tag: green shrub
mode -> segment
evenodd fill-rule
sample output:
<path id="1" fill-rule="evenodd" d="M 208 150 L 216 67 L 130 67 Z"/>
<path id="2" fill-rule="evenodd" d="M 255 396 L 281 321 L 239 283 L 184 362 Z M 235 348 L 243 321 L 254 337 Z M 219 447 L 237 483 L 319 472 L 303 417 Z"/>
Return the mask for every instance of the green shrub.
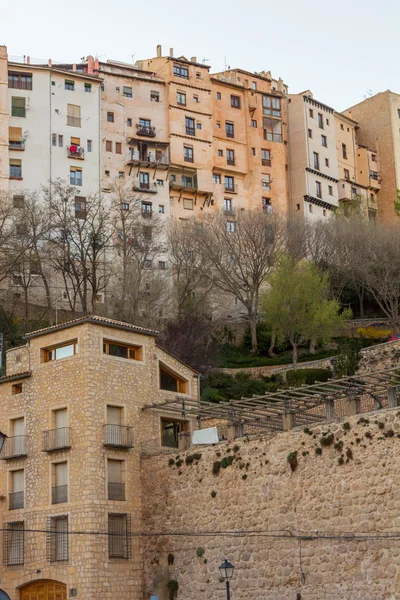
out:
<path id="1" fill-rule="evenodd" d="M 294 452 L 290 452 L 287 457 L 287 461 L 289 464 L 291 468 L 291 469 L 293 473 L 296 469 L 298 465 L 297 455 L 297 451 L 292 451 Z"/>
<path id="2" fill-rule="evenodd" d="M 343 429 L 346 431 L 350 431 L 351 427 L 350 423 L 349 422 L 345 422 L 343 425 Z"/>
<path id="3" fill-rule="evenodd" d="M 242 476 L 242 480 L 246 480 L 248 476 L 246 475 L 248 474 L 243 474 Z"/>
<path id="4" fill-rule="evenodd" d="M 211 493 L 211 497 L 214 498 L 216 497 L 217 493 L 215 490 L 212 490 Z"/>
<path id="5" fill-rule="evenodd" d="M 216 461 L 213 463 L 212 472 L 214 475 L 218 475 L 220 471 L 221 465 L 221 461 Z"/>
<path id="6" fill-rule="evenodd" d="M 194 456 L 190 454 L 186 456 L 185 463 L 188 465 L 192 464 L 194 461 Z"/>
<path id="7" fill-rule="evenodd" d="M 170 580 L 167 585 L 170 595 L 170 596 L 169 600 L 174 600 L 174 599 L 176 596 L 176 594 L 179 589 L 179 583 L 175 580 Z"/>
<path id="8" fill-rule="evenodd" d="M 343 465 L 344 463 L 344 459 L 343 457 L 339 457 L 338 462 L 339 465 Z"/>
<path id="9" fill-rule="evenodd" d="M 320 437 L 320 442 L 322 446 L 331 446 L 334 441 L 334 434 L 330 432 L 329 433 L 323 434 L 321 438 Z"/>
<path id="10" fill-rule="evenodd" d="M 322 448 L 318 447 L 316 447 L 315 451 L 316 455 L 322 455 Z"/>
<path id="11" fill-rule="evenodd" d="M 200 452 L 197 452 L 193 454 L 193 458 L 198 461 L 201 459 L 202 455 Z"/>
<path id="12" fill-rule="evenodd" d="M 175 462 L 174 458 L 170 458 L 168 462 L 169 466 L 171 466 L 175 464 Z"/>
<path id="13" fill-rule="evenodd" d="M 205 553 L 205 549 L 201 547 L 198 547 L 196 551 L 197 558 L 198 557 L 200 558 L 203 557 Z"/>
<path id="14" fill-rule="evenodd" d="M 233 456 L 227 456 L 222 459 L 220 464 L 221 468 L 225 469 L 226 468 L 231 465 L 232 465 L 234 458 Z"/>
<path id="15" fill-rule="evenodd" d="M 332 377 L 332 373 L 331 369 L 313 368 L 308 369 L 299 369 L 292 371 L 288 371 L 286 375 L 288 385 L 292 387 L 299 387 L 302 385 L 311 385 L 318 381 L 325 382 Z"/>

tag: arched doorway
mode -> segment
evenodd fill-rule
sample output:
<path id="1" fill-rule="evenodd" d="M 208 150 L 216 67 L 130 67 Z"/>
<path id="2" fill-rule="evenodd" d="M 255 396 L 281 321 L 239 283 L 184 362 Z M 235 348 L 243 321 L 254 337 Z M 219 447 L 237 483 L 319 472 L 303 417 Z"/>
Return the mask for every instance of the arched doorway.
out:
<path id="1" fill-rule="evenodd" d="M 0 600 L 10 600 L 10 597 L 2 590 L 0 590 Z"/>
<path id="2" fill-rule="evenodd" d="M 23 587 L 20 591 L 20 600 L 66 600 L 67 596 L 65 584 L 56 581 L 48 580 L 39 580 L 31 583 Z"/>

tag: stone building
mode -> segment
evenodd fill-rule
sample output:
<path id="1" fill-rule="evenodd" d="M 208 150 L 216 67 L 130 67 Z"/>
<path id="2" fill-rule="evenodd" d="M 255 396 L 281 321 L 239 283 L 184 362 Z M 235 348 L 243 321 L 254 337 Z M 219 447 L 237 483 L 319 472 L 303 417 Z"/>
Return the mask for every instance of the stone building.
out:
<path id="1" fill-rule="evenodd" d="M 134 535 L 142 531 L 142 503 L 140 471 L 140 458 L 143 448 L 177 447 L 191 427 L 190 419 L 183 421 L 164 412 L 141 412 L 144 405 L 176 397 L 198 399 L 198 376 L 194 371 L 157 346 L 154 331 L 95 316 L 91 316 L 27 334 L 27 345 L 9 351 L 7 357 L 7 375 L 0 380 L 0 422 L 8 438 L 2 452 L 0 472 L 3 538 L 3 563 L 0 587 L 10 600 L 64 600 L 68 597 L 87 598 L 93 600 L 122 598 L 138 600 L 143 598 L 142 562 L 143 558 L 141 539 Z"/>

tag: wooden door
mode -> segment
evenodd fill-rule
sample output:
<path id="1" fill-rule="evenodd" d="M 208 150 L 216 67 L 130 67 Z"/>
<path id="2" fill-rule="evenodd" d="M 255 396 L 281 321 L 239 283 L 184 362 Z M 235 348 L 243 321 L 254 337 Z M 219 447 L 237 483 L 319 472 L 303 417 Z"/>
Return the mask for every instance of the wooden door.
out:
<path id="1" fill-rule="evenodd" d="M 38 582 L 34 582 L 23 588 L 20 592 L 20 600 L 66 600 L 66 585 L 55 581 L 42 581 Z"/>

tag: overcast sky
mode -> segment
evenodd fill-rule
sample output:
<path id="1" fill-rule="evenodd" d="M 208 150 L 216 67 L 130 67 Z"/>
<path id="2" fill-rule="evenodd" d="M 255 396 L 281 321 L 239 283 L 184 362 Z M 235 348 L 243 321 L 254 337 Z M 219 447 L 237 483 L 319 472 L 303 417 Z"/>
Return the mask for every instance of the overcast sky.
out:
<path id="1" fill-rule="evenodd" d="M 362 100 L 366 95 L 389 89 L 400 92 L 399 67 L 399 41 L 400 3 L 396 0 L 337 0 L 333 2 L 296 0 L 203 0 L 197 1 L 155 0 L 138 3 L 133 0 L 81 0 L 77 3 L 54 0 L 19 0 L 13 10 L 2 8 L 0 25 L 0 43 L 6 44 L 10 55 L 28 55 L 32 57 L 74 62 L 90 53 L 102 59 L 111 58 L 126 62 L 154 56 L 157 44 L 162 44 L 164 55 L 173 47 L 175 56 L 196 56 L 199 61 L 205 59 L 214 71 L 221 71 L 227 65 L 252 71 L 271 70 L 274 77 L 282 77 L 293 94 L 311 88 L 314 97 L 338 110 L 342 110 Z"/>

